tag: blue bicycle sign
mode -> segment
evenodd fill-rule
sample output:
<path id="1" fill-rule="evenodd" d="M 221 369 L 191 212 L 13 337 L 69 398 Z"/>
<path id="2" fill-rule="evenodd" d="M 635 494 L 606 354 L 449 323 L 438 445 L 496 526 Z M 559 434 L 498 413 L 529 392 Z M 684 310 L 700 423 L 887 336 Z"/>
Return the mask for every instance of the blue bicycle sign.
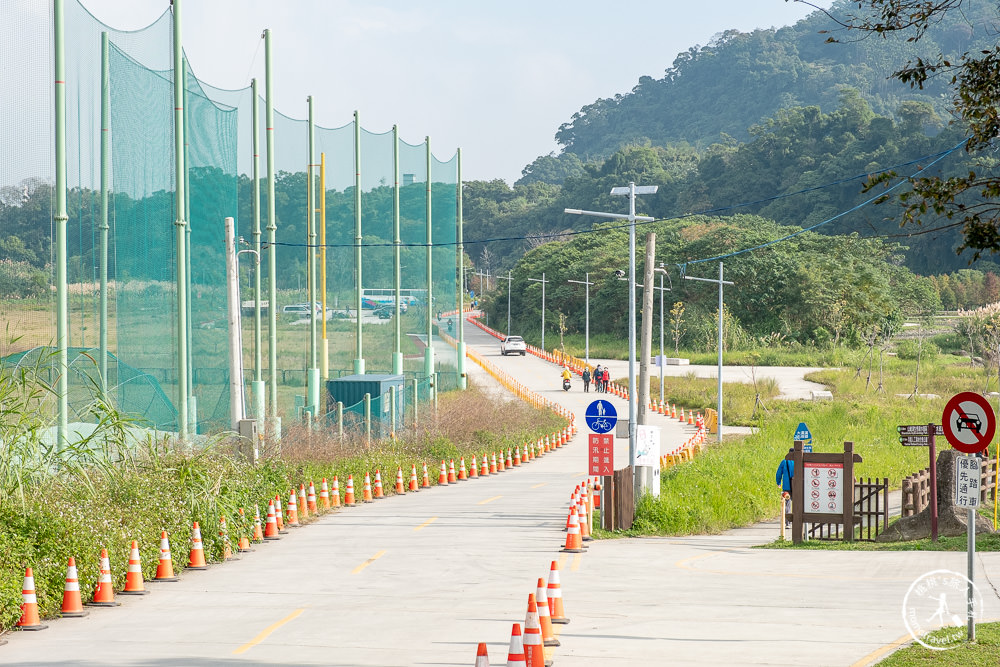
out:
<path id="1" fill-rule="evenodd" d="M 595 433 L 601 434 L 610 432 L 614 428 L 617 421 L 617 412 L 613 405 L 609 401 L 603 400 L 597 400 L 588 405 L 585 412 L 585 417 L 588 427 Z"/>

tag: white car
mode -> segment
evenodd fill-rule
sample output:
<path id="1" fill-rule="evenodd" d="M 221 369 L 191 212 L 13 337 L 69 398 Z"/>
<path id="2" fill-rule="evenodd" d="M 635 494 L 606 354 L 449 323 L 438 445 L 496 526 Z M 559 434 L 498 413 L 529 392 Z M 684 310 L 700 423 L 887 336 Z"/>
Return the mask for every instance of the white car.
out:
<path id="1" fill-rule="evenodd" d="M 526 353 L 526 345 L 522 337 L 518 336 L 507 336 L 501 343 L 500 347 L 502 355 L 515 354 L 519 354 L 523 357 Z"/>

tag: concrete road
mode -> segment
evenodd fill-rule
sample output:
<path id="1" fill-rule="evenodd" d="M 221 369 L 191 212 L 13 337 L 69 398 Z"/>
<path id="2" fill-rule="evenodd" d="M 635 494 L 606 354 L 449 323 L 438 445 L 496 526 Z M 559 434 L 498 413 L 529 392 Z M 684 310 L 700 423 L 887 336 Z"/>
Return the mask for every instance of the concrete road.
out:
<path id="1" fill-rule="evenodd" d="M 716 536 L 595 541 L 584 555 L 560 554 L 569 493 L 585 476 L 585 442 L 583 432 L 567 447 L 505 473 L 344 510 L 289 533 L 282 541 L 258 546 L 239 561 L 184 574 L 180 583 L 149 584 L 150 596 L 122 599 L 122 608 L 93 610 L 88 618 L 53 620 L 48 631 L 10 634 L 0 652 L 2 665 L 135 665 L 165 667 L 188 665 L 473 665 L 477 642 L 488 642 L 492 665 L 504 664 L 512 622 L 523 622 L 527 596 L 555 558 L 561 561 L 564 600 L 571 623 L 561 628 L 561 646 L 551 650 L 556 665 L 610 665 L 853 664 L 906 634 L 902 619 L 903 599 L 911 583 L 922 573 L 941 568 L 964 571 L 964 553 L 773 552 L 748 548 L 775 538 L 777 524 L 765 524 Z M 576 411 L 583 426 L 582 408 L 597 395 L 559 389 L 559 368 L 531 357 L 500 357 L 497 342 L 469 326 L 467 342 L 523 382 Z M 977 557 L 977 575 L 988 616 L 1000 616 L 1000 604 L 993 584 L 1000 583 L 1000 553 Z M 690 427 L 664 420 L 664 441 L 688 438 Z M 616 449 L 618 467 L 625 463 L 627 451 Z M 614 398 L 621 414 L 625 402 Z"/>

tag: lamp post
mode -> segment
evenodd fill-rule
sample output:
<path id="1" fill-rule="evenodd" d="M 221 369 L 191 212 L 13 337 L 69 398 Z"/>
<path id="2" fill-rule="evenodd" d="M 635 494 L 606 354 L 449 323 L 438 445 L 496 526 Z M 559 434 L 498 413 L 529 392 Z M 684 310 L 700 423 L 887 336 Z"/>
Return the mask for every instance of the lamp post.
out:
<path id="1" fill-rule="evenodd" d="M 635 199 L 636 195 L 657 193 L 658 186 L 637 186 L 632 182 L 626 187 L 614 187 L 609 194 L 616 195 L 627 195 L 629 199 L 629 214 L 621 214 L 590 211 L 578 209 L 563 209 L 566 214 L 589 215 L 605 218 L 629 220 L 629 269 L 628 273 L 629 289 L 629 446 L 629 461 L 633 471 L 633 475 L 637 477 L 636 458 L 636 398 L 635 355 L 636 341 L 635 276 L 635 221 L 653 222 L 655 218 L 647 216 L 636 216 L 635 211 Z M 639 488 L 638 479 L 633 488 Z"/>
<path id="2" fill-rule="evenodd" d="M 685 276 L 685 279 L 716 283 L 719 285 L 718 300 L 718 368 L 717 372 L 718 378 L 717 392 L 718 396 L 717 401 L 717 424 L 718 442 L 722 443 L 722 376 L 723 354 L 723 285 L 734 285 L 734 283 L 723 279 L 723 264 L 720 260 L 719 265 L 719 275 L 718 279 L 711 279 L 689 276 Z"/>
<path id="3" fill-rule="evenodd" d="M 585 360 L 588 366 L 590 362 L 589 357 L 589 287 L 595 283 L 589 281 L 589 271 L 585 275 L 585 281 L 569 280 L 566 282 L 577 284 L 584 284 L 586 288 L 585 305 Z"/>
<path id="4" fill-rule="evenodd" d="M 508 283 L 508 293 L 507 316 L 507 324 L 506 333 L 509 337 L 511 326 L 511 296 L 512 278 L 512 274 L 510 270 L 508 270 L 508 275 L 505 279 Z"/>
<path id="5" fill-rule="evenodd" d="M 672 280 L 671 287 L 663 288 L 663 276 L 668 273 L 663 267 L 663 263 L 660 263 L 660 267 L 653 270 L 660 275 L 660 282 L 659 287 L 653 287 L 659 291 L 660 301 L 659 305 L 660 309 L 660 341 L 659 370 L 660 380 L 659 391 L 660 401 L 663 402 L 664 390 L 664 312 L 663 293 L 666 291 L 672 291 Z"/>
<path id="6" fill-rule="evenodd" d="M 541 348 L 544 352 L 545 348 L 545 286 L 548 281 L 545 278 L 545 274 L 544 271 L 541 279 L 530 278 L 527 280 L 534 282 L 540 282 L 542 285 L 542 297 L 541 320 Z"/>

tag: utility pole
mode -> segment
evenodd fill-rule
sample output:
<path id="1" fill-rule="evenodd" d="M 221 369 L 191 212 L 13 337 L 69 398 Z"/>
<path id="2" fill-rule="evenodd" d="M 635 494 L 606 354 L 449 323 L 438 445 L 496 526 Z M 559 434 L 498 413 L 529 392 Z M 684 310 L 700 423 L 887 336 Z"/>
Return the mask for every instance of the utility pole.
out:
<path id="1" fill-rule="evenodd" d="M 510 270 L 508 270 L 508 275 L 505 279 L 503 278 L 499 278 L 506 280 L 508 284 L 507 322 L 506 335 L 510 336 L 511 322 L 511 298 L 512 278 L 512 274 Z"/>
<path id="2" fill-rule="evenodd" d="M 717 424 L 718 442 L 721 443 L 723 438 L 722 417 L 722 407 L 723 395 L 722 390 L 723 382 L 722 377 L 723 355 L 723 289 L 724 285 L 734 285 L 734 283 L 723 279 L 723 264 L 720 260 L 719 265 L 719 275 L 718 279 L 711 279 L 688 276 L 684 276 L 687 279 L 715 283 L 719 285 L 718 298 L 718 366 L 717 373 L 718 377 L 717 392 Z"/>
<path id="3" fill-rule="evenodd" d="M 645 263 L 644 270 L 641 343 L 640 347 L 639 380 L 637 394 L 637 424 L 645 425 L 648 406 L 650 389 L 649 382 L 649 362 L 651 354 L 653 295 L 653 282 L 656 235 L 651 232 L 647 234 Z"/>
<path id="4" fill-rule="evenodd" d="M 589 272 L 586 272 L 584 281 L 573 280 L 569 280 L 566 282 L 577 284 L 584 284 L 586 289 L 585 296 L 585 360 L 588 366 L 590 362 L 589 355 L 589 287 L 595 283 L 589 281 Z"/>
<path id="5" fill-rule="evenodd" d="M 544 352 L 545 348 L 545 286 L 548 281 L 545 278 L 545 274 L 544 271 L 541 279 L 530 278 L 527 280 L 534 282 L 540 282 L 542 285 L 542 296 L 541 319 L 541 348 Z"/>

